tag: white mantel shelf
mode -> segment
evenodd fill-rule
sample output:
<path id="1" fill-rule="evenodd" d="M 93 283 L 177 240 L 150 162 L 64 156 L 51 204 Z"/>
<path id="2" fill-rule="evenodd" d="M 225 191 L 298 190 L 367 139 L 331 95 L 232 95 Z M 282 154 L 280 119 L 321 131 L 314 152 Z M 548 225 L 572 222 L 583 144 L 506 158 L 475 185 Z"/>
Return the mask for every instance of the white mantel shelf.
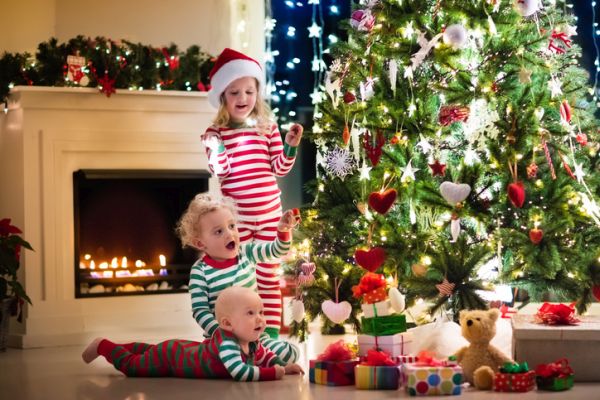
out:
<path id="1" fill-rule="evenodd" d="M 206 93 L 171 91 L 138 91 L 118 90 L 108 98 L 95 88 L 33 87 L 18 86 L 11 89 L 7 113 L 0 113 L 0 218 L 9 218 L 22 229 L 24 238 L 30 242 L 36 251 L 24 251 L 21 279 L 33 303 L 26 311 L 22 325 L 12 318 L 9 340 L 10 346 L 29 347 L 81 344 L 96 336 L 109 336 L 119 340 L 146 339 L 165 337 L 201 338 L 201 331 L 192 318 L 190 300 L 188 294 L 152 295 L 75 299 L 73 188 L 72 172 L 82 169 L 150 169 L 173 170 L 207 169 L 207 161 L 200 143 L 200 137 L 216 113 L 208 103 Z M 139 337 L 120 337 L 121 332 L 136 333 Z M 218 187 L 212 178 L 209 184 L 211 192 Z"/>

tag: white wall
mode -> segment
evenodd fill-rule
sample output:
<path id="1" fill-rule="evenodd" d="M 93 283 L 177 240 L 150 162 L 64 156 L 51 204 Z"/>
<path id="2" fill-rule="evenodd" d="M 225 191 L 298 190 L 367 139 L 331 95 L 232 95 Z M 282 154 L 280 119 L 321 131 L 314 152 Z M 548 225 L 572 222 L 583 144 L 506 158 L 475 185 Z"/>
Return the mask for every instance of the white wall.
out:
<path id="1" fill-rule="evenodd" d="M 0 37 L 0 51 L 35 53 L 38 44 L 54 36 L 61 41 L 66 41 L 80 34 L 88 36 L 103 36 L 113 39 L 124 39 L 153 45 L 157 47 L 174 43 L 183 51 L 192 44 L 198 44 L 204 50 L 216 55 L 225 47 L 232 47 L 260 58 L 264 45 L 264 4 L 262 0 L 90 0 L 1 0 L 0 23 L 4 30 Z M 237 28 L 239 21 L 244 17 L 248 20 L 246 32 L 240 33 Z M 248 42 L 247 47 L 243 47 L 244 42 Z"/>

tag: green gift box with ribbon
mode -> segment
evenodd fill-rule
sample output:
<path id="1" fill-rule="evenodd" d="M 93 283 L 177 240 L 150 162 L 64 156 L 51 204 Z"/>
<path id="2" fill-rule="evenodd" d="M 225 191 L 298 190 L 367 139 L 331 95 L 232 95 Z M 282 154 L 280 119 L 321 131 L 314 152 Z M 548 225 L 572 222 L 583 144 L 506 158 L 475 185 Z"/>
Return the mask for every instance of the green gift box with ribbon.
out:
<path id="1" fill-rule="evenodd" d="M 391 315 L 369 318 L 361 317 L 361 328 L 363 334 L 378 336 L 393 335 L 399 333 L 406 332 L 407 328 L 405 315 L 401 314 L 391 314 Z"/>

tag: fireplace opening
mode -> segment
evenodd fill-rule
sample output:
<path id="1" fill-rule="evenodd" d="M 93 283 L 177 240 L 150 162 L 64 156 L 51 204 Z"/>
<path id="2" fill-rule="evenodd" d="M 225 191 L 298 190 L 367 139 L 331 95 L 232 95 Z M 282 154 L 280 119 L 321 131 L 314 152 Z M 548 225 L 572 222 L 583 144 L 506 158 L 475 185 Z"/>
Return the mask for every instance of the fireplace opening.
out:
<path id="1" fill-rule="evenodd" d="M 180 241 L 175 232 L 176 223 L 196 194 L 208 191 L 209 172 L 200 170 L 78 170 L 73 173 L 75 230 L 75 298 L 132 295 L 174 293 L 186 292 L 191 266 L 197 258 L 195 249 L 182 249 Z"/>

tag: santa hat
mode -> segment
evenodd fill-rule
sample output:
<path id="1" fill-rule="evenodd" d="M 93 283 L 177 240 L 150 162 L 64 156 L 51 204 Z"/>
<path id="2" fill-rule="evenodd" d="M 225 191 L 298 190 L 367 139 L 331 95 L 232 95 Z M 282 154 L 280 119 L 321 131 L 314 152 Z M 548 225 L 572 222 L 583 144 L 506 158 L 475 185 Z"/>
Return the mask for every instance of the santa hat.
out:
<path id="1" fill-rule="evenodd" d="M 247 77 L 253 77 L 257 79 L 258 83 L 258 90 L 261 91 L 264 86 L 264 75 L 261 66 L 256 60 L 230 48 L 225 48 L 218 57 L 209 75 L 211 86 L 212 86 L 208 93 L 208 98 L 209 102 L 213 107 L 218 108 L 220 104 L 220 97 L 228 85 L 232 82 L 240 78 Z"/>

